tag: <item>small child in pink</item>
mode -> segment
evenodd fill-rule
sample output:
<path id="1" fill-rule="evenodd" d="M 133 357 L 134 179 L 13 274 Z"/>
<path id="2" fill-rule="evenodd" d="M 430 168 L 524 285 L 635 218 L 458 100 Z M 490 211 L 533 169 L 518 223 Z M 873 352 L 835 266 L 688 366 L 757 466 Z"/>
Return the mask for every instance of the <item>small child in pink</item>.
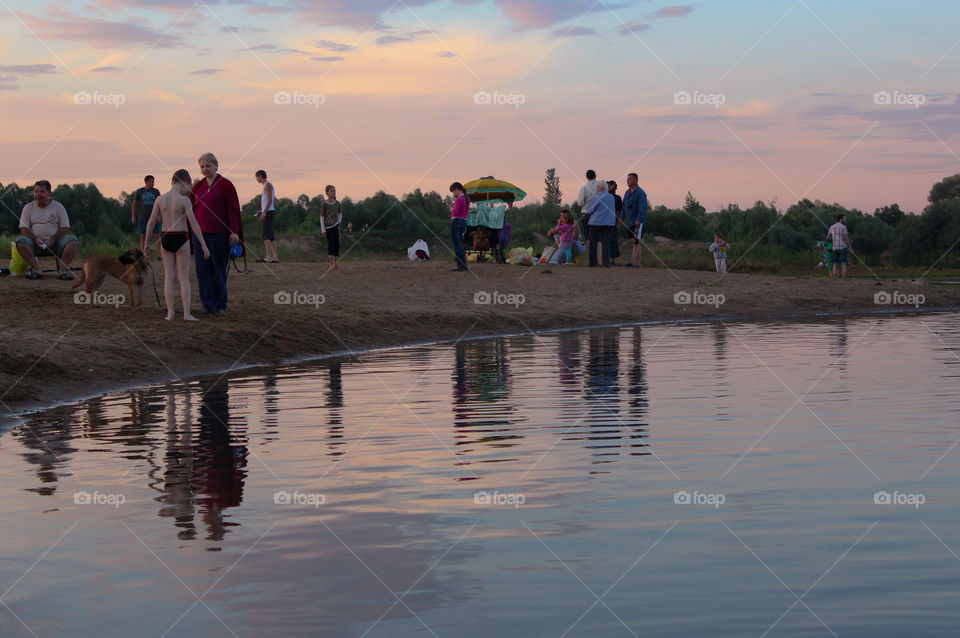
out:
<path id="1" fill-rule="evenodd" d="M 572 263 L 572 248 L 574 241 L 574 231 L 576 227 L 571 211 L 564 210 L 558 219 L 556 227 L 547 232 L 549 237 L 559 233 L 559 250 L 564 251 L 565 265 Z"/>

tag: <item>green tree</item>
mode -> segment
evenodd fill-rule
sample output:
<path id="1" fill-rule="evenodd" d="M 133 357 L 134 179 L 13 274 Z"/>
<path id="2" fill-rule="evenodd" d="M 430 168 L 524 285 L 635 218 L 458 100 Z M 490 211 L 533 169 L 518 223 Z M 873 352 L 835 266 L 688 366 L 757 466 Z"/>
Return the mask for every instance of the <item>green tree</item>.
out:
<path id="1" fill-rule="evenodd" d="M 931 206 L 941 201 L 952 199 L 960 196 L 960 173 L 952 176 L 947 177 L 933 185 L 928 196 L 928 201 Z"/>
<path id="2" fill-rule="evenodd" d="M 546 176 L 544 181 L 545 185 L 545 195 L 542 203 L 549 208 L 559 208 L 562 204 L 562 191 L 560 190 L 559 177 L 557 176 L 555 168 L 550 168 L 546 170 Z"/>
<path id="3" fill-rule="evenodd" d="M 706 210 L 689 190 L 685 197 L 683 208 L 684 212 L 695 217 L 704 214 Z"/>
<path id="4" fill-rule="evenodd" d="M 898 225 L 903 218 L 904 214 L 896 203 L 891 205 L 875 209 L 874 216 L 884 222 L 889 226 L 894 227 Z"/>

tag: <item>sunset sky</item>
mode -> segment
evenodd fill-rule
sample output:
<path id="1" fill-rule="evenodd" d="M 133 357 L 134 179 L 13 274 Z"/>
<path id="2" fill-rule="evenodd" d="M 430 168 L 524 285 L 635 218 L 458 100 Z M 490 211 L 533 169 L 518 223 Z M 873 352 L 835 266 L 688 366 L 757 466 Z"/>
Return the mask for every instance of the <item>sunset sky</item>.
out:
<path id="1" fill-rule="evenodd" d="M 175 168 L 198 173 L 196 157 L 207 150 L 219 156 L 221 172 L 236 183 L 243 202 L 260 193 L 253 171 L 267 169 L 280 196 L 317 195 L 327 183 L 337 184 L 339 195 L 361 198 L 381 189 L 400 194 L 419 188 L 444 192 L 450 183 L 490 175 L 514 181 L 536 199 L 542 197 L 544 169 L 556 167 L 566 202 L 574 199 L 588 167 L 623 184 L 627 172 L 636 171 L 653 204 L 680 205 L 688 189 L 709 209 L 776 198 L 783 207 L 804 196 L 868 210 L 897 201 L 905 210 L 919 211 L 933 182 L 960 171 L 960 33 L 956 1 L 717 1 L 672 5 L 652 0 L 579 2 L 567 0 L 291 0 L 84 0 L 45 5 L 21 0 L 0 0 L 0 182 L 95 182 L 110 197 L 134 190 L 150 172 L 164 188 Z"/>

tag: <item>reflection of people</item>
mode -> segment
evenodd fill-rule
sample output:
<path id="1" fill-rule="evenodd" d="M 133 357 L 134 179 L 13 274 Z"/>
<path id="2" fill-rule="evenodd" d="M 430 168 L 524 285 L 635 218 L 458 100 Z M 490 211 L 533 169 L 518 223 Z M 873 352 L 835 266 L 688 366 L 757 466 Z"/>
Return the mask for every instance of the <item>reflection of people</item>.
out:
<path id="1" fill-rule="evenodd" d="M 185 321 L 196 321 L 190 310 L 191 293 L 189 275 L 190 233 L 191 229 L 200 244 L 205 261 L 210 258 L 210 253 L 193 212 L 191 203 L 188 197 L 192 183 L 189 173 L 184 169 L 179 169 L 173 175 L 171 189 L 156 200 L 152 208 L 152 212 L 147 223 L 151 224 L 157 219 L 162 220 L 161 251 L 164 268 L 164 294 L 167 311 L 166 320 L 171 320 L 175 317 L 174 300 L 174 289 L 178 279 L 184 318 Z M 150 256 L 151 246 L 145 235 L 141 249 L 146 256 Z"/>
<path id="2" fill-rule="evenodd" d="M 630 438 L 638 441 L 630 444 L 631 448 L 648 448 L 648 444 L 643 441 L 648 437 L 648 426 L 645 420 L 648 407 L 646 373 L 642 347 L 642 329 L 639 325 L 632 328 L 632 357 L 627 370 L 627 377 L 628 381 L 627 394 L 629 398 L 627 411 L 624 420 L 632 432 Z M 632 455 L 647 455 L 647 451 L 634 451 Z"/>
<path id="3" fill-rule="evenodd" d="M 342 416 L 344 404 L 342 373 L 342 361 L 338 359 L 330 359 L 327 363 L 329 374 L 329 381 L 326 406 L 329 411 L 329 423 L 328 436 L 330 440 L 328 445 L 330 449 L 329 456 L 338 457 L 345 453 L 337 449 L 344 445 L 344 430 Z"/>
<path id="4" fill-rule="evenodd" d="M 69 266 L 78 250 L 78 238 L 70 232 L 70 225 L 66 210 L 61 203 L 53 200 L 50 182 L 41 179 L 34 184 L 34 200 L 23 207 L 19 222 L 20 234 L 16 240 L 16 247 L 19 253 L 32 269 L 25 279 L 42 279 L 39 263 L 36 258 L 37 254 L 54 253 L 59 259 L 59 279 L 68 280 L 74 279 L 69 272 Z"/>
<path id="5" fill-rule="evenodd" d="M 218 161 L 212 153 L 205 153 L 197 160 L 204 178 L 194 185 L 191 195 L 195 215 L 210 253 L 210 259 L 204 259 L 198 236 L 194 238 L 195 264 L 200 296 L 203 306 L 202 313 L 225 315 L 227 310 L 227 272 L 232 244 L 241 244 L 242 226 L 240 208 L 237 192 L 232 182 L 218 173 Z"/>
<path id="6" fill-rule="evenodd" d="M 208 531 L 207 540 L 222 540 L 227 530 L 223 510 L 238 506 L 242 503 L 247 451 L 245 433 L 239 432 L 236 437 L 238 443 L 234 444 L 229 427 L 229 401 L 227 380 L 219 379 L 213 385 L 205 386 L 201 383 L 204 392 L 200 411 L 199 434 L 195 445 L 196 471 L 194 475 L 194 490 L 198 495 L 196 500 Z"/>
<path id="7" fill-rule="evenodd" d="M 458 447 L 478 443 L 500 447 L 513 447 L 507 441 L 523 438 L 510 430 L 513 408 L 509 401 L 511 393 L 510 359 L 506 338 L 466 343 L 457 343 L 455 347 L 455 363 L 452 377 L 453 383 L 453 408 L 455 435 Z"/>
<path id="8" fill-rule="evenodd" d="M 178 421 L 176 395 L 172 390 L 167 396 L 166 417 L 166 451 L 164 461 L 165 465 L 162 490 L 164 494 L 159 516 L 173 518 L 178 531 L 177 535 L 180 540 L 191 540 L 196 537 L 195 514 L 195 487 L 193 479 L 196 468 L 196 460 L 191 428 L 192 406 L 190 392 L 186 393 L 184 414 Z"/>
<path id="9" fill-rule="evenodd" d="M 593 432 L 586 438 L 591 441 L 602 441 L 606 443 L 590 443 L 587 448 L 602 449 L 612 447 L 618 448 L 622 445 L 609 442 L 623 438 L 619 431 L 621 423 L 619 416 L 619 331 L 614 329 L 596 329 L 590 331 L 589 336 L 584 397 L 588 404 L 591 417 L 586 421 Z M 598 452 L 597 455 L 617 454 L 617 452 Z"/>

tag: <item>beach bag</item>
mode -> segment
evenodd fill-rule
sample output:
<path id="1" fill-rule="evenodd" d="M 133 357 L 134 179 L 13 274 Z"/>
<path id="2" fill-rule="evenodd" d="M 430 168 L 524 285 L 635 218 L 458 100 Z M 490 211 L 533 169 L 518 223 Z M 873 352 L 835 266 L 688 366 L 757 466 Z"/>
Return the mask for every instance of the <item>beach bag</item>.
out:
<path id="1" fill-rule="evenodd" d="M 553 256 L 557 249 L 557 246 L 547 246 L 543 251 L 539 260 L 541 264 L 547 264 Z"/>

